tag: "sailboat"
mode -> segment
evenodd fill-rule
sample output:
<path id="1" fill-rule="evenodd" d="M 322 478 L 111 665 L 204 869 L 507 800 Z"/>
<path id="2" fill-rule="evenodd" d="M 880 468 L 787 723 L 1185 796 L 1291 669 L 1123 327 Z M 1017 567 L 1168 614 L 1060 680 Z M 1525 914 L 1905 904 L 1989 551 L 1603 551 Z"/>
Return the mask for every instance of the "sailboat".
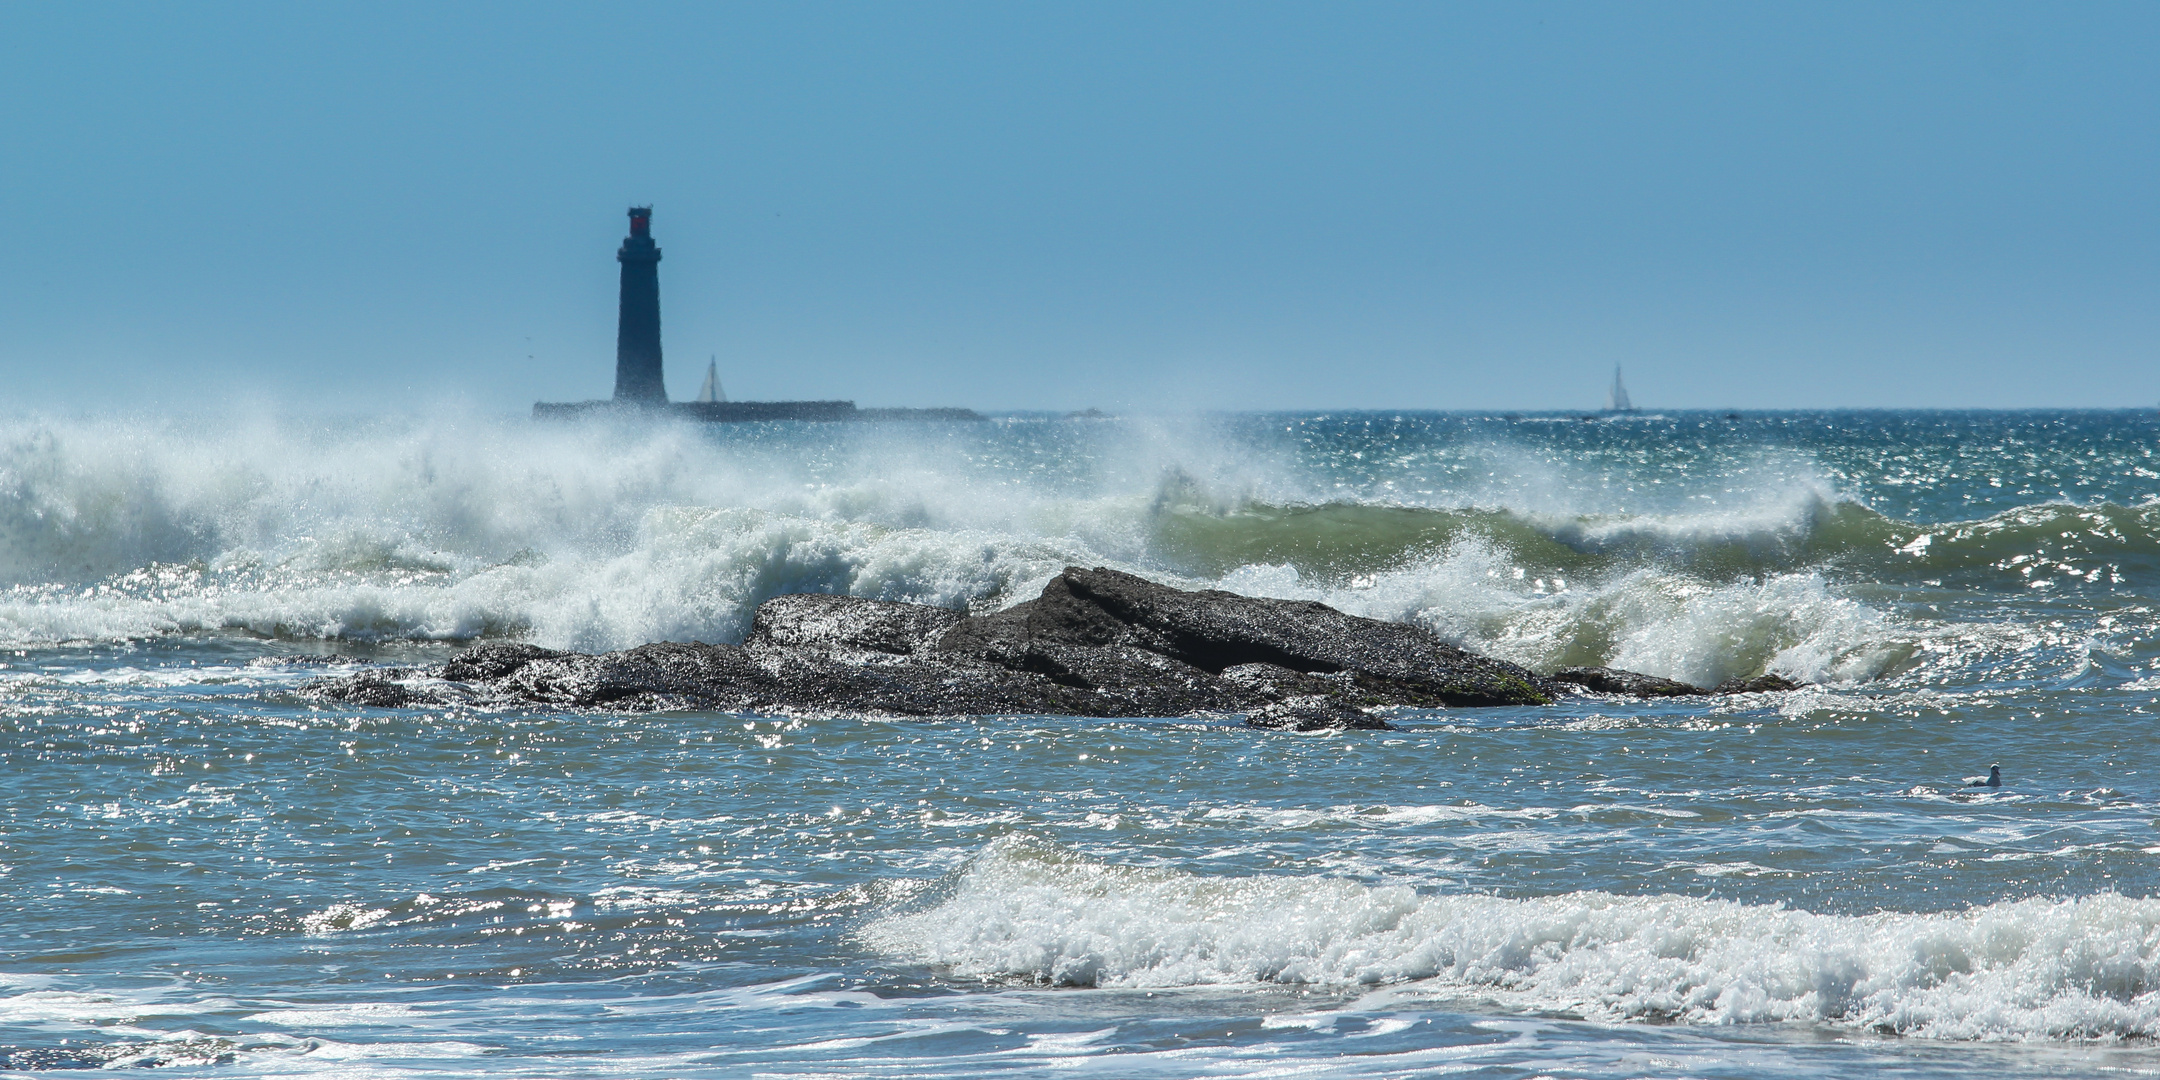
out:
<path id="1" fill-rule="evenodd" d="M 723 403 L 728 400 L 717 376 L 716 354 L 709 362 L 708 371 L 695 401 L 701 403 Z"/>
<path id="2" fill-rule="evenodd" d="M 1631 413 L 1637 411 L 1633 406 L 1622 381 L 1620 367 L 1616 364 L 1612 383 L 1607 396 L 1605 411 L 1609 413 Z"/>

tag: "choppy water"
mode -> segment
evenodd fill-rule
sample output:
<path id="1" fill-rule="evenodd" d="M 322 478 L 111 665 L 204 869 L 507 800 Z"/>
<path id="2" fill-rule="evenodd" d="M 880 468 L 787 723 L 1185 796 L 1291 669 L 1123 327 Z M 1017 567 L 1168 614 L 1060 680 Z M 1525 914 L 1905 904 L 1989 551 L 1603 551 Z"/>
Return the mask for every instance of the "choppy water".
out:
<path id="1" fill-rule="evenodd" d="M 1161 1076 L 2025 1076 L 2160 1070 L 2160 617 L 2160 415 L 2132 414 L 1680 414 L 1612 419 L 1367 414 L 1084 420 L 1021 417 L 956 426 L 575 427 L 455 417 L 361 422 L 14 418 L 0 428 L 0 1073 L 401 1076 Z M 734 640 L 761 598 L 833 590 L 985 610 L 1026 599 L 1068 562 L 1419 621 L 1467 645 L 1537 667 L 1600 662 L 1704 683 L 1772 670 L 1819 684 L 1799 693 L 1684 704 L 1579 699 L 1545 709 L 1403 713 L 1398 732 L 1288 736 L 1212 721 L 976 717 L 938 721 L 338 709 L 293 693 L 303 681 L 365 661 L 434 662 L 478 634 L 595 650 L 659 639 Z M 2002 761 L 2000 792 L 1961 786 Z"/>

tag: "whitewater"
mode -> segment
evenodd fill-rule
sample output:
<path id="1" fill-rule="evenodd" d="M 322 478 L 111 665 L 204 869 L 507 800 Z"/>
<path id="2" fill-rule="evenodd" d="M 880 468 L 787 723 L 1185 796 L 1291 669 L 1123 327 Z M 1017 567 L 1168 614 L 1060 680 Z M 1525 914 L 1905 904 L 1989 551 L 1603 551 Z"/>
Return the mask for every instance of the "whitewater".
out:
<path id="1" fill-rule="evenodd" d="M 1532 415 L 1356 412 L 1105 417 L 1015 414 L 976 423 L 550 423 L 483 415 L 0 415 L 0 1074 L 407 1077 L 1124 1076 L 2044 1076 L 2160 1069 L 2160 615 L 2160 414 L 2099 411 Z M 1178 586 L 1305 600 L 1404 623 L 1538 670 L 1599 663 L 1707 685 L 1771 672 L 1810 684 L 1797 692 L 1678 702 L 1579 697 L 1547 708 L 1399 711 L 1393 731 L 1294 735 L 1244 729 L 1234 717 L 958 716 L 940 719 L 341 706 L 308 695 L 309 681 L 374 665 L 432 665 L 479 639 L 598 651 L 657 641 L 739 642 L 758 603 L 791 592 L 841 593 L 987 613 L 1027 600 L 1066 565 L 1109 566 Z M 2001 789 L 1967 786 L 2000 761 Z"/>

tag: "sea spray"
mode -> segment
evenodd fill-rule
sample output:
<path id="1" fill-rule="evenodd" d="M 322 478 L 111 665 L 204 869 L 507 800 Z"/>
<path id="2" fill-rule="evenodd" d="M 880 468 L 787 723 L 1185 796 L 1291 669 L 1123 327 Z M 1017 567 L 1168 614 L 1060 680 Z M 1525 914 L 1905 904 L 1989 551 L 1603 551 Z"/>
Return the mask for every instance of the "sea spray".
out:
<path id="1" fill-rule="evenodd" d="M 1538 668 L 1605 663 L 1705 684 L 1772 671 L 1808 682 L 1864 682 L 1961 652 L 1976 623 L 1904 610 L 1893 590 L 1975 588 L 2068 591 L 2136 588 L 2160 575 L 2160 517 L 2152 505 L 2024 504 L 1976 518 L 1915 522 L 1889 516 L 1834 486 L 1837 469 L 1793 448 L 1676 446 L 1671 460 L 1647 453 L 1664 428 L 1641 425 L 1568 458 L 1514 428 L 1395 418 L 1226 418 L 1201 424 L 1023 419 L 956 425 L 535 424 L 474 416 L 406 420 L 17 419 L 0 425 L 0 644 L 23 646 L 211 632 L 348 642 L 454 641 L 510 636 L 557 648 L 614 649 L 654 640 L 738 641 L 757 602 L 788 591 L 837 592 L 983 611 L 1025 600 L 1064 565 L 1108 565 L 1179 585 L 1319 600 L 1370 617 L 1417 621 L 1460 643 Z M 1692 488 L 1680 466 L 1709 470 Z"/>

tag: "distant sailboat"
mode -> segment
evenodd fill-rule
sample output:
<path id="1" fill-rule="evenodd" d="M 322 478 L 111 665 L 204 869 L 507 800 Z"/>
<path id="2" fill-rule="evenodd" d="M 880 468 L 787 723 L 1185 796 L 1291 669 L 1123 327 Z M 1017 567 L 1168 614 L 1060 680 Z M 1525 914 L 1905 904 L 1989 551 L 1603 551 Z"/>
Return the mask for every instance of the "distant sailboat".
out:
<path id="1" fill-rule="evenodd" d="M 700 403 L 723 403 L 728 400 L 717 376 L 716 356 L 709 361 L 708 372 L 695 400 Z"/>
<path id="2" fill-rule="evenodd" d="M 1622 381 L 1620 367 L 1616 364 L 1612 384 L 1608 392 L 1606 408 L 1606 412 L 1628 413 L 1636 411 L 1632 405 L 1630 399 Z"/>

